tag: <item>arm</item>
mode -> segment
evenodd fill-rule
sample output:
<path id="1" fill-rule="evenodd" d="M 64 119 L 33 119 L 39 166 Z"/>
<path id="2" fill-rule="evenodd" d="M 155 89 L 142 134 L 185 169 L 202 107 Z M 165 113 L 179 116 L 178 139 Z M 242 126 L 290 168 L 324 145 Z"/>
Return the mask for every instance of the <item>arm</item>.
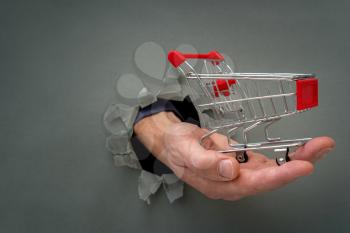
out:
<path id="1" fill-rule="evenodd" d="M 164 137 L 167 129 L 175 124 L 182 122 L 177 118 L 175 114 L 171 112 L 161 112 L 145 118 L 138 122 L 134 126 L 134 131 L 138 138 L 152 154 L 156 156 L 158 160 L 159 160 L 168 166 L 166 157 L 162 153 L 164 146 Z"/>

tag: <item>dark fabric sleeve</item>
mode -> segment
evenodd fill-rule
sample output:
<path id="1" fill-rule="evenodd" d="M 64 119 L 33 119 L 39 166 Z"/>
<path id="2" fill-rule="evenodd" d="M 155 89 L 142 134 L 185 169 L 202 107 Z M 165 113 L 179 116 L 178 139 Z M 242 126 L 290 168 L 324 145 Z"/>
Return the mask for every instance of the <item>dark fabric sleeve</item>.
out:
<path id="1" fill-rule="evenodd" d="M 144 108 L 140 108 L 134 124 L 146 117 L 164 111 L 169 112 L 173 112 L 181 121 L 190 123 L 195 124 L 199 126 L 199 120 L 198 115 L 194 106 L 189 97 L 185 97 L 184 101 L 179 101 L 159 99 L 154 103 Z M 142 169 L 155 174 L 159 175 L 171 173 L 173 172 L 170 169 L 154 157 L 137 138 L 134 133 L 131 139 L 132 145 L 141 165 Z"/>
<path id="2" fill-rule="evenodd" d="M 143 108 L 140 108 L 135 120 L 134 123 L 135 125 L 136 123 L 144 118 L 157 113 L 162 112 L 173 112 L 176 116 L 182 120 L 183 120 L 182 116 L 179 112 L 175 106 L 172 102 L 172 101 L 162 99 L 158 99 L 156 102 Z"/>

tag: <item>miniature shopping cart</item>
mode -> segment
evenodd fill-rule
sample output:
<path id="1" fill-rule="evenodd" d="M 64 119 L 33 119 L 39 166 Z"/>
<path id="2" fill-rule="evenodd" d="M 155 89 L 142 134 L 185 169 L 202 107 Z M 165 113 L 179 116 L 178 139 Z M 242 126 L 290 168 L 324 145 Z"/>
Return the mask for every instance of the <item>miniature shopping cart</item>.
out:
<path id="1" fill-rule="evenodd" d="M 235 73 L 225 62 L 224 58 L 220 53 L 213 51 L 206 54 L 185 54 L 178 51 L 169 51 L 168 60 L 184 77 L 180 81 L 192 100 L 198 113 L 201 125 L 210 130 L 199 140 L 202 145 L 214 132 L 226 135 L 228 142 L 227 148 L 220 148 L 220 152 L 227 153 L 236 152 L 236 158 L 238 162 L 243 163 L 248 161 L 247 150 L 272 150 L 277 153 L 276 162 L 280 165 L 290 160 L 288 154 L 290 150 L 302 145 L 312 138 L 288 139 L 283 139 L 269 136 L 269 127 L 282 118 L 300 113 L 310 109 L 318 105 L 318 81 L 313 74 L 277 73 Z M 249 142 L 247 133 L 261 125 L 264 130 L 264 140 L 260 142 Z M 242 143 L 233 142 L 233 136 L 240 135 Z M 201 64 L 192 65 L 194 61 Z"/>

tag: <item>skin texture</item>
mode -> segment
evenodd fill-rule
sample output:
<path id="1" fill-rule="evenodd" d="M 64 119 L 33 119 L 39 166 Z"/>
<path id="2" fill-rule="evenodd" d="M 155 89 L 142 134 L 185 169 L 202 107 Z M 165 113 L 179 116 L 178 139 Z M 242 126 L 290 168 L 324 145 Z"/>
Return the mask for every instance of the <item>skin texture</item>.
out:
<path id="1" fill-rule="evenodd" d="M 239 164 L 235 158 L 235 153 L 219 153 L 214 150 L 227 147 L 227 139 L 224 135 L 216 134 L 212 135 L 203 146 L 199 144 L 199 139 L 208 131 L 195 125 L 181 122 L 173 113 L 167 112 L 162 112 L 157 114 L 147 117 L 135 124 L 134 131 L 139 139 L 156 157 L 170 168 L 182 180 L 208 197 L 213 199 L 236 200 L 248 196 L 276 189 L 293 181 L 300 177 L 306 176 L 311 174 L 314 168 L 314 163 L 323 157 L 328 152 L 336 146 L 334 140 L 328 137 L 318 137 L 313 139 L 290 154 L 291 161 L 278 167 L 274 159 L 270 159 L 262 154 L 250 151 L 248 153 L 249 161 L 246 163 Z"/>

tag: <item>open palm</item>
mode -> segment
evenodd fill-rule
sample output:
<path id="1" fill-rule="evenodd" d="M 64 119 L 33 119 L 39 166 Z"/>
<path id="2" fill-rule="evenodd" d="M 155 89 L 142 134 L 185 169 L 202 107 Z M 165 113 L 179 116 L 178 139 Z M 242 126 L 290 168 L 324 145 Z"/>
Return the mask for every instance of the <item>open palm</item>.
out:
<path id="1" fill-rule="evenodd" d="M 275 189 L 291 182 L 300 177 L 308 175 L 312 173 L 314 163 L 335 146 L 334 141 L 328 137 L 319 137 L 311 140 L 290 154 L 291 161 L 280 166 L 277 165 L 275 160 L 269 158 L 262 154 L 250 151 L 247 154 L 249 158 L 248 162 L 239 164 L 235 158 L 235 153 L 228 153 L 224 154 L 216 151 L 218 149 L 222 149 L 228 146 L 226 137 L 219 134 L 215 134 L 210 137 L 202 147 L 199 143 L 199 139 L 208 131 L 192 124 L 184 123 L 178 123 L 168 129 L 164 138 L 166 159 L 165 163 L 172 169 L 177 176 L 193 187 L 201 192 L 209 198 L 231 200 L 236 200 L 243 197 Z M 225 174 L 225 176 L 219 175 L 221 173 Z M 225 163 L 221 163 L 224 159 Z"/>

